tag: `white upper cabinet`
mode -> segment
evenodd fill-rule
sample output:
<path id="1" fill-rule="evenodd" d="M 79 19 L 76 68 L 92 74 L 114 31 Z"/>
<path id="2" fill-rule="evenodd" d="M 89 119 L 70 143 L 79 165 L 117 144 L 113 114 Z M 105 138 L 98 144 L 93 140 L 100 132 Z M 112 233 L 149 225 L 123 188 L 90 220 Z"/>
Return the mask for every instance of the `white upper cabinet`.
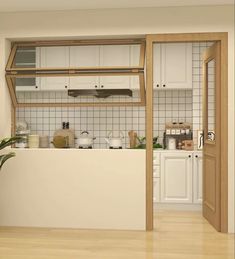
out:
<path id="1" fill-rule="evenodd" d="M 70 48 L 70 68 L 76 68 L 95 67 L 99 67 L 100 62 L 99 59 L 99 46 L 73 46 L 71 47 Z M 70 88 L 73 89 L 94 89 L 99 87 L 99 77 L 97 76 L 75 76 L 70 78 Z"/>
<path id="2" fill-rule="evenodd" d="M 99 67 L 99 46 L 71 46 L 70 49 L 70 68 L 74 68 L 93 67 Z"/>
<path id="3" fill-rule="evenodd" d="M 129 67 L 130 65 L 130 46 L 128 45 L 103 45 L 105 46 L 100 46 L 100 66 L 103 67 Z"/>
<path id="4" fill-rule="evenodd" d="M 153 47 L 153 80 L 154 88 L 160 88 L 162 86 L 161 79 L 161 44 L 154 44 Z"/>
<path id="5" fill-rule="evenodd" d="M 60 46 L 58 47 L 41 47 L 40 56 L 41 56 L 40 63 L 40 67 L 43 68 L 64 68 L 69 67 L 69 47 Z M 67 90 L 69 87 L 69 78 L 67 77 L 42 77 L 41 80 L 41 90 L 45 91 L 49 91 L 53 90 L 58 91 Z"/>
<path id="6" fill-rule="evenodd" d="M 69 47 L 61 46 L 57 46 L 55 47 L 41 47 L 41 58 L 40 67 L 43 68 L 68 68 L 69 66 Z"/>
<path id="7" fill-rule="evenodd" d="M 130 46 L 128 45 L 105 45 L 100 47 L 100 67 L 129 67 L 130 65 Z M 130 77 L 128 76 L 101 76 L 100 79 L 100 87 L 106 89 L 126 89 L 130 88 Z"/>
<path id="8" fill-rule="evenodd" d="M 193 191 L 194 189 L 193 196 L 193 202 L 201 204 L 202 202 L 202 187 L 203 169 L 203 161 L 202 152 L 194 152 L 194 162 L 193 179 L 193 188 L 194 186 Z"/>
<path id="9" fill-rule="evenodd" d="M 165 43 L 163 44 L 154 44 L 153 54 L 154 74 L 154 89 L 192 89 L 192 43 Z"/>
<path id="10" fill-rule="evenodd" d="M 192 203 L 192 159 L 193 153 L 189 152 L 178 152 L 180 153 L 173 152 L 171 153 L 165 152 L 161 154 L 161 202 L 166 203 Z"/>

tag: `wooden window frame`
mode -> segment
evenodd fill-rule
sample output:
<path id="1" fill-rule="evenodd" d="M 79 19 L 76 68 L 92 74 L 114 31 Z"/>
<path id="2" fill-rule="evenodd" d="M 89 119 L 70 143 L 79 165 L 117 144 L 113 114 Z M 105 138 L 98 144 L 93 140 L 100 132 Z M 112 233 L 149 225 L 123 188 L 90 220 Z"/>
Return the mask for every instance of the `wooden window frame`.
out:
<path id="1" fill-rule="evenodd" d="M 223 136 L 223 141 L 221 141 L 221 154 L 220 158 L 221 162 L 221 203 L 220 201 L 221 209 L 221 232 L 228 233 L 228 32 L 216 32 L 214 33 L 190 33 L 168 34 L 150 34 L 146 35 L 146 108 L 146 230 L 149 231 L 153 230 L 153 163 L 153 149 L 152 145 L 153 131 L 153 43 L 188 42 L 198 42 L 219 41 L 221 45 L 221 99 L 220 97 L 221 105 L 220 111 L 221 113 L 221 119 L 220 124 L 223 128 L 224 133 Z"/>
<path id="2" fill-rule="evenodd" d="M 85 40 L 45 41 L 23 42 L 13 42 L 12 47 L 6 67 L 6 79 L 13 106 L 14 108 L 23 107 L 68 107 L 101 106 L 105 107 L 107 106 L 111 107 L 122 106 L 145 106 L 145 82 L 144 77 L 145 55 L 146 44 L 144 38 L 139 38 L 135 39 L 117 39 Z M 47 77 L 52 76 L 56 77 L 62 76 L 66 77 L 77 76 L 106 76 L 110 75 L 117 76 L 123 75 L 125 76 L 138 75 L 140 84 L 140 101 L 130 102 L 106 102 L 68 103 L 18 103 L 12 79 L 22 77 Z M 140 51 L 139 66 L 117 67 L 112 66 L 108 67 L 75 67 L 71 68 L 66 67 L 58 68 L 20 68 L 14 67 L 14 60 L 18 47 L 30 47 L 75 46 L 91 46 L 94 45 L 140 45 Z"/>

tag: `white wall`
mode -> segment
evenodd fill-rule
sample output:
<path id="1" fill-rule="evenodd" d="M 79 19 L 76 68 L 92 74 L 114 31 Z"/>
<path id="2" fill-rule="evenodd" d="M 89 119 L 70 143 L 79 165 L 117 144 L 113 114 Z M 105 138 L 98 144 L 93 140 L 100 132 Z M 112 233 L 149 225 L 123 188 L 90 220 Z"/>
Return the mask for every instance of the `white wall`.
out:
<path id="1" fill-rule="evenodd" d="M 220 6 L 206 7 L 181 7 L 159 8 L 151 8 L 104 10 L 90 10 L 63 12 L 5 13 L 0 14 L 0 51 L 4 56 L 5 47 L 4 38 L 45 37 L 57 37 L 117 35 L 149 34 L 154 33 L 176 33 L 199 32 L 229 32 L 229 98 L 228 102 L 229 114 L 229 145 L 228 149 L 229 157 L 229 232 L 234 231 L 234 132 L 234 31 L 234 10 L 233 6 Z M 2 61 L 0 61 L 1 76 L 0 81 L 1 82 L 0 89 L 4 93 L 0 95 L 0 135 L 8 134 L 9 130 L 5 122 L 9 115 L 2 110 L 8 108 L 9 103 L 6 99 L 7 94 L 4 87 L 3 66 Z"/>

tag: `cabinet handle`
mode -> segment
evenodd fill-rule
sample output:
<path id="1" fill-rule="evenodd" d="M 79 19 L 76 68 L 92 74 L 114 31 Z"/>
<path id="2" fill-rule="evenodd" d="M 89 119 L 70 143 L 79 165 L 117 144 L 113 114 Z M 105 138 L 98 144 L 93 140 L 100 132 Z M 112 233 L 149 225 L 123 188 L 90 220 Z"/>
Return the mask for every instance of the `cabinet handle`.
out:
<path id="1" fill-rule="evenodd" d="M 97 85 L 95 85 L 95 88 L 97 88 Z"/>
<path id="2" fill-rule="evenodd" d="M 195 155 L 196 158 L 198 158 L 198 155 Z"/>
<path id="3" fill-rule="evenodd" d="M 104 88 L 104 85 L 101 85 L 101 88 Z"/>
<path id="4" fill-rule="evenodd" d="M 188 155 L 189 158 L 191 158 L 191 155 Z"/>
<path id="5" fill-rule="evenodd" d="M 159 87 L 159 84 L 155 85 L 158 87 Z"/>
<path id="6" fill-rule="evenodd" d="M 163 87 L 166 87 L 165 83 L 164 85 L 163 83 Z"/>

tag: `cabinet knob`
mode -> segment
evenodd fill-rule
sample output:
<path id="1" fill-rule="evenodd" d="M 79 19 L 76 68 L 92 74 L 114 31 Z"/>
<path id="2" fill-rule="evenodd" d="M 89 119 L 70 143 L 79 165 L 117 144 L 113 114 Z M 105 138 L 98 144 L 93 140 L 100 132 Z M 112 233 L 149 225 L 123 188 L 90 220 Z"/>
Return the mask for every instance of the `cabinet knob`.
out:
<path id="1" fill-rule="evenodd" d="M 159 84 L 155 85 L 158 87 L 159 87 Z"/>
<path id="2" fill-rule="evenodd" d="M 96 88 L 99 86 L 95 85 L 95 89 Z"/>
<path id="3" fill-rule="evenodd" d="M 165 83 L 164 85 L 163 83 L 163 87 L 166 87 Z"/>
<path id="4" fill-rule="evenodd" d="M 38 87 L 39 86 L 35 86 L 36 90 Z"/>
<path id="5" fill-rule="evenodd" d="M 195 155 L 196 158 L 198 158 L 198 155 Z"/>
<path id="6" fill-rule="evenodd" d="M 101 85 L 101 88 L 104 88 L 104 85 Z"/>
<path id="7" fill-rule="evenodd" d="M 191 155 L 188 155 L 189 158 L 191 158 Z"/>
<path id="8" fill-rule="evenodd" d="M 68 86 L 65 86 L 66 90 Z"/>

